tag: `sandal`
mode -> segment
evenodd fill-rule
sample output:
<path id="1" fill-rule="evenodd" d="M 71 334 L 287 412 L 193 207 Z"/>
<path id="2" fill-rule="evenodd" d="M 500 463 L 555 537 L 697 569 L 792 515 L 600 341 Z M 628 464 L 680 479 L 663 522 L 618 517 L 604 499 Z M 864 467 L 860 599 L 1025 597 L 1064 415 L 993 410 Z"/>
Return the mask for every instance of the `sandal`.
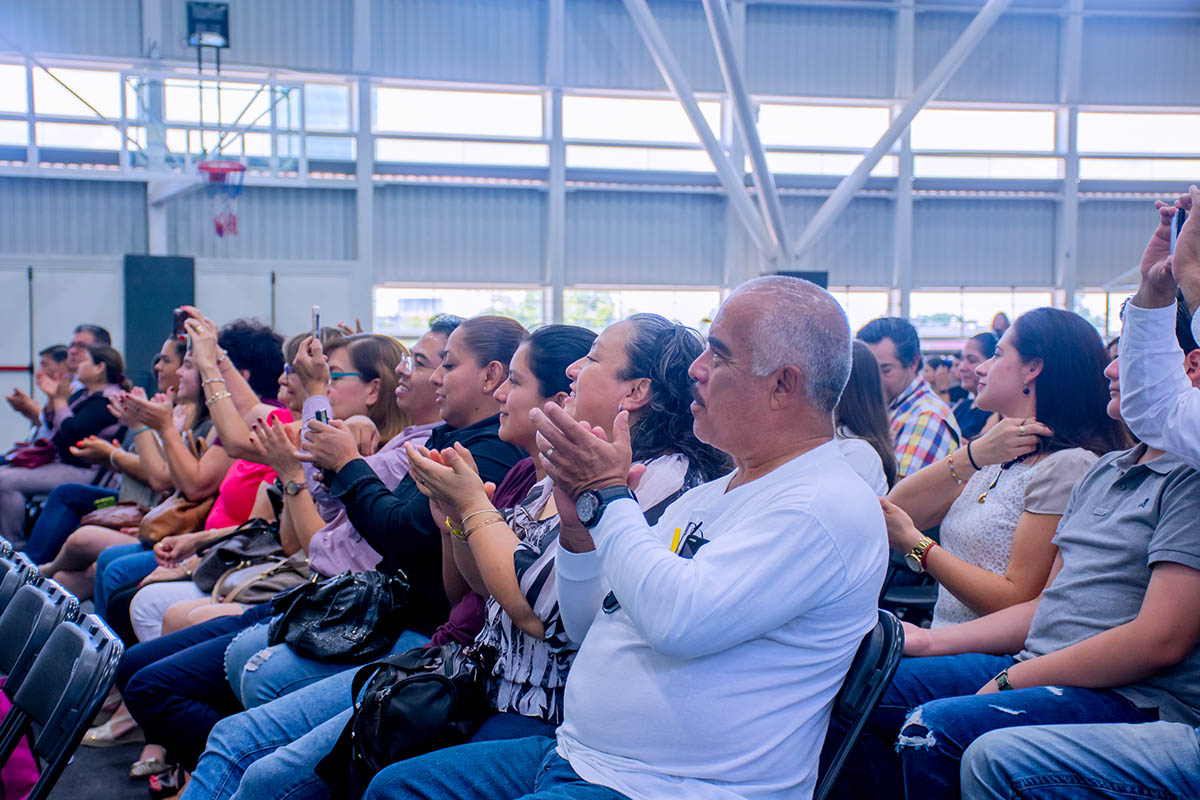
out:
<path id="1" fill-rule="evenodd" d="M 152 800 L 165 800 L 180 794 L 185 787 L 189 778 L 188 774 L 181 765 L 175 765 L 167 772 L 150 776 L 149 781 L 149 793 Z"/>
<path id="2" fill-rule="evenodd" d="M 145 742 L 145 737 L 141 728 L 136 726 L 122 734 L 116 735 L 113 729 L 114 724 L 131 721 L 133 717 L 124 714 L 109 720 L 103 725 L 89 729 L 80 743 L 85 746 L 96 747 L 110 747 L 132 743 Z"/>
<path id="3" fill-rule="evenodd" d="M 137 761 L 131 766 L 129 774 L 132 779 L 147 779 L 153 776 L 167 772 L 173 769 L 175 765 L 162 758 L 154 757 L 153 758 L 141 759 Z"/>

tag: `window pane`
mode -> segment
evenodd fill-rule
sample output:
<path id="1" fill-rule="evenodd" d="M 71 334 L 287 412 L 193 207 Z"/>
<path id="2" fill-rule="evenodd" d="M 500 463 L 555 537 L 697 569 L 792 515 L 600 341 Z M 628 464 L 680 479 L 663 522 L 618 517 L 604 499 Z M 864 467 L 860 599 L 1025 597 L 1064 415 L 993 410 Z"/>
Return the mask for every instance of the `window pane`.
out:
<path id="1" fill-rule="evenodd" d="M 568 324 L 580 325 L 598 331 L 606 326 L 636 313 L 645 312 L 655 313 L 706 333 L 720 304 L 720 290 L 626 290 L 598 288 L 594 289 L 568 289 L 564 291 L 564 321 Z"/>
<path id="2" fill-rule="evenodd" d="M 204 81 L 169 79 L 164 85 L 165 119 L 169 121 L 198 124 L 203 120 L 205 125 L 236 126 L 240 128 L 249 126 L 269 128 L 269 117 L 266 113 L 270 106 L 270 91 L 262 84 L 222 82 L 218 85 L 216 81 Z M 220 107 L 218 118 L 218 99 Z"/>
<path id="3" fill-rule="evenodd" d="M 1062 179 L 1064 171 L 1063 160 L 1053 158 L 963 157 L 951 156 L 914 156 L 914 176 L 921 177 L 979 178 L 1000 179 Z"/>
<path id="4" fill-rule="evenodd" d="M 304 92 L 305 127 L 310 130 L 341 132 L 350 131 L 350 100 L 349 87 L 317 84 L 305 84 Z"/>
<path id="5" fill-rule="evenodd" d="M 695 172 L 713 172 L 714 168 L 706 150 L 685 150 L 661 148 L 608 147 L 576 145 L 567 145 L 566 150 L 566 167 Z"/>
<path id="6" fill-rule="evenodd" d="M 1055 117 L 1052 111 L 997 111 L 950 109 L 925 109 L 918 113 L 911 126 L 912 147 L 916 150 L 1016 151 L 1053 151 L 1055 146 Z"/>
<path id="7" fill-rule="evenodd" d="M 758 131 L 765 146 L 778 145 L 824 147 L 860 147 L 867 149 L 873 147 L 888 127 L 890 114 L 888 108 L 819 106 L 763 103 L 759 108 Z"/>
<path id="8" fill-rule="evenodd" d="M 1179 180 L 1194 181 L 1200 173 L 1200 159 L 1098 159 L 1080 158 L 1080 178 L 1086 180 Z"/>
<path id="9" fill-rule="evenodd" d="M 393 162 L 493 165 L 544 166 L 548 165 L 548 149 L 546 145 L 534 144 L 409 140 L 380 138 L 376 142 L 376 160 Z"/>
<path id="10" fill-rule="evenodd" d="M 1075 312 L 1087 319 L 1097 330 L 1106 343 L 1121 333 L 1122 323 L 1120 316 L 1122 305 L 1130 296 L 1129 292 L 1080 291 L 1076 295 L 1076 305 Z"/>
<path id="11" fill-rule="evenodd" d="M 873 319 L 888 315 L 888 307 L 889 299 L 887 291 L 868 291 L 834 287 L 829 290 L 841 305 L 847 316 L 852 334 Z"/>
<path id="12" fill-rule="evenodd" d="M 125 114 L 127 119 L 139 119 L 143 116 L 142 111 L 142 107 L 144 104 L 144 84 L 139 78 L 133 77 L 128 77 L 125 82 L 124 86 L 125 92 Z"/>
<path id="13" fill-rule="evenodd" d="M 563 136 L 568 139 L 579 139 L 684 143 L 700 143 L 681 105 L 673 100 L 601 97 L 565 96 L 563 100 Z M 720 102 L 699 102 L 702 114 L 715 134 L 720 134 L 721 110 Z"/>
<path id="14" fill-rule="evenodd" d="M 541 137 L 543 131 L 542 98 L 536 94 L 497 93 L 390 88 L 382 87 L 374 90 L 373 118 L 374 130 L 381 131 L 462 135 Z"/>
<path id="15" fill-rule="evenodd" d="M 277 129 L 284 130 L 298 130 L 301 126 L 300 122 L 301 92 L 294 87 L 273 87 L 273 98 Z"/>
<path id="16" fill-rule="evenodd" d="M 374 332 L 388 334 L 410 341 L 417 339 L 427 331 L 429 318 L 442 312 L 468 317 L 484 314 L 496 314 L 516 318 L 529 330 L 543 323 L 542 293 L 540 289 L 523 288 L 509 289 L 485 289 L 426 287 L 393 287 L 375 286 L 374 291 Z"/>
<path id="17" fill-rule="evenodd" d="M 0 145 L 15 145 L 24 146 L 28 144 L 28 126 L 26 122 L 15 120 L 0 120 Z"/>
<path id="18" fill-rule="evenodd" d="M 35 123 L 35 136 L 38 147 L 53 147 L 104 150 L 118 150 L 122 147 L 120 133 L 116 128 L 104 124 L 46 123 Z"/>
<path id="19" fill-rule="evenodd" d="M 964 316 L 961 292 L 919 292 L 915 291 L 910 294 L 910 320 L 917 329 L 924 346 L 927 340 L 962 338 L 968 329 Z M 978 326 L 973 320 L 970 329 L 973 334 Z"/>
<path id="20" fill-rule="evenodd" d="M 833 175 L 848 175 L 856 168 L 863 156 L 848 154 L 828 154 L 777 152 L 768 151 L 766 155 L 768 167 L 773 173 L 788 174 Z M 870 172 L 871 176 L 895 177 L 898 170 L 898 160 L 896 156 L 884 156 Z M 751 168 L 747 160 L 747 172 Z"/>
<path id="21" fill-rule="evenodd" d="M 306 141 L 307 158 L 312 159 L 349 160 L 353 161 L 356 157 L 356 139 L 348 137 L 315 137 L 309 136 Z"/>
<path id="22" fill-rule="evenodd" d="M 1200 153 L 1200 114 L 1150 114 L 1082 112 L 1078 116 L 1078 148 L 1080 152 L 1105 153 Z"/>
<path id="23" fill-rule="evenodd" d="M 18 65 L 0 64 L 0 111 L 16 113 L 27 113 L 27 96 L 25 70 L 24 66 Z"/>
<path id="24" fill-rule="evenodd" d="M 113 119 L 120 115 L 120 75 L 115 72 L 52 68 L 52 73 L 104 116 Z M 51 76 L 39 68 L 34 68 L 33 75 L 35 113 L 39 114 L 96 118 L 96 113 Z"/>

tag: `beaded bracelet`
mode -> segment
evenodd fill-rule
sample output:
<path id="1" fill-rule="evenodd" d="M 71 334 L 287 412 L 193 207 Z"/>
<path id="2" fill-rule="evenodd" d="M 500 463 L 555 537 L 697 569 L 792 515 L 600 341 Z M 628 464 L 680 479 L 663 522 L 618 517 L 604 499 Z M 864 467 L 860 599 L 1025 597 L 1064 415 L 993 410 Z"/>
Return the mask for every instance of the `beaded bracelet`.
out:
<path id="1" fill-rule="evenodd" d="M 951 478 L 960 486 L 966 482 L 958 476 L 955 470 L 954 463 L 954 452 L 952 451 L 949 455 L 948 460 L 949 470 Z"/>
<path id="2" fill-rule="evenodd" d="M 202 381 L 201 386 L 205 386 L 211 383 L 218 383 L 225 384 L 225 380 L 222 378 L 210 378 Z"/>
<path id="3" fill-rule="evenodd" d="M 217 392 L 206 401 L 206 406 L 211 407 L 219 400 L 232 397 L 231 393 L 227 391 L 220 391 L 222 392 Z"/>

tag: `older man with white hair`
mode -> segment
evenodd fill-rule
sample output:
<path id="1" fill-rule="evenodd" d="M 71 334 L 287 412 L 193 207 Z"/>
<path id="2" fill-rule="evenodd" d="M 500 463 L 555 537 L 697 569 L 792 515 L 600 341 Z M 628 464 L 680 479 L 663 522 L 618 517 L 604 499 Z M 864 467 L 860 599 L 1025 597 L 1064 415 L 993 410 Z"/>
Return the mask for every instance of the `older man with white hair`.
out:
<path id="1" fill-rule="evenodd" d="M 386 770 L 372 783 L 366 798 L 679 798 L 720 800 L 811 797 L 830 709 L 862 637 L 872 629 L 887 556 L 886 528 L 873 493 L 845 461 L 835 441 L 832 414 L 850 373 L 850 334 L 845 315 L 831 295 L 813 284 L 785 276 L 754 279 L 734 292 L 716 315 L 704 353 L 693 363 L 695 431 L 698 437 L 732 455 L 736 471 L 683 494 L 651 528 L 632 499 L 627 414 L 618 415 L 611 444 L 588 422 L 575 422 L 554 405 L 532 412 L 562 520 L 557 568 L 562 615 L 591 621 L 567 682 L 564 723 L 554 739 L 544 737 L 467 745 L 409 760 L 401 770 Z"/>

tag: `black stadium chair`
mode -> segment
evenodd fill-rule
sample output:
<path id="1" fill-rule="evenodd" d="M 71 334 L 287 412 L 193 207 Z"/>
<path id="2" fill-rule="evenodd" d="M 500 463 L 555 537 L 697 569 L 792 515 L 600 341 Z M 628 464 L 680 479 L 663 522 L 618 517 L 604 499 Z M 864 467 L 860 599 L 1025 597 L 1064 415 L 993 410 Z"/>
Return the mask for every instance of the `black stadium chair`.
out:
<path id="1" fill-rule="evenodd" d="M 897 618 L 888 611 L 879 609 L 877 625 L 864 639 L 857 652 L 832 709 L 831 722 L 821 759 L 822 772 L 813 800 L 824 800 L 833 788 L 838 775 L 867 720 L 878 704 L 891 681 L 902 655 L 904 638 L 902 626 Z"/>
<path id="2" fill-rule="evenodd" d="M 15 547 L 6 539 L 0 536 L 0 558 L 11 558 L 11 557 L 15 551 Z"/>
<path id="3" fill-rule="evenodd" d="M 0 612 L 5 608 L 20 587 L 38 579 L 39 575 L 37 568 L 23 553 L 14 553 L 10 558 L 0 558 Z"/>
<path id="4" fill-rule="evenodd" d="M 21 586 L 0 615 L 0 673 L 5 677 L 4 690 L 11 699 L 19 688 L 38 654 L 55 628 L 64 621 L 75 621 L 79 614 L 79 600 L 53 580 L 44 580 L 39 583 Z"/>
<path id="5" fill-rule="evenodd" d="M 30 734 L 33 753 L 45 765 L 27 800 L 44 800 L 54 786 L 103 702 L 113 682 L 123 651 L 123 644 L 98 617 L 89 614 L 78 624 L 67 620 L 55 628 L 13 699 L 13 705 L 0 726 L 0 766 L 7 762 L 22 737 Z"/>

